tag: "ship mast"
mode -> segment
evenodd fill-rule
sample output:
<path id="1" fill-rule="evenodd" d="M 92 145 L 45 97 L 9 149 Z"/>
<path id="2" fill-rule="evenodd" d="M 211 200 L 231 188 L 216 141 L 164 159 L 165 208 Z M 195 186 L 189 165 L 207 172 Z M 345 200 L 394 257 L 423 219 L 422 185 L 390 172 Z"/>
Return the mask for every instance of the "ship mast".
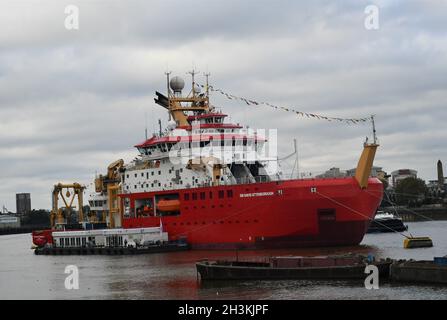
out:
<path id="1" fill-rule="evenodd" d="M 209 99 L 208 95 L 198 93 L 196 89 L 195 76 L 198 73 L 194 69 L 187 73 L 192 75 L 192 88 L 190 94 L 186 96 L 181 95 L 184 87 L 184 80 L 179 77 L 170 78 L 170 72 L 166 72 L 167 80 L 167 108 L 170 114 L 178 126 L 189 126 L 187 111 L 191 111 L 197 114 L 209 112 Z M 164 105 L 164 104 L 158 100 L 155 101 Z M 206 75 L 207 79 L 207 87 L 208 85 L 208 75 Z"/>

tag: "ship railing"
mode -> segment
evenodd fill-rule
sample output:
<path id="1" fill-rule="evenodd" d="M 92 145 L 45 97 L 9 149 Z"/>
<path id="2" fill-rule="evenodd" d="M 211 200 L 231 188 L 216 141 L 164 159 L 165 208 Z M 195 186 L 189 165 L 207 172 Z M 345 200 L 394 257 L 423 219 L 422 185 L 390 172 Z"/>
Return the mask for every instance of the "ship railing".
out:
<path id="1" fill-rule="evenodd" d="M 252 177 L 247 177 L 235 178 L 236 182 L 236 184 L 246 184 L 259 183 L 268 182 L 270 181 L 270 177 L 268 176 L 256 176 L 255 178 L 254 176 L 254 181 Z"/>

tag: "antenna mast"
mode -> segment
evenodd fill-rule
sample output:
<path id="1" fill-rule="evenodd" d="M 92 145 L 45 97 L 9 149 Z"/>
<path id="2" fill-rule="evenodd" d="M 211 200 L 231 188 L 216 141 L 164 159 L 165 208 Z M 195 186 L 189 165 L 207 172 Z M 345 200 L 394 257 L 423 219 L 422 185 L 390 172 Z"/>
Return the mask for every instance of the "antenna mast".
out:
<path id="1" fill-rule="evenodd" d="M 192 77 L 192 90 L 193 98 L 195 98 L 195 74 L 197 73 L 194 69 L 193 67 L 192 71 L 188 72 L 188 75 L 189 73 Z"/>
<path id="2" fill-rule="evenodd" d="M 147 132 L 148 131 L 147 126 L 147 111 L 145 114 L 145 137 L 146 141 L 148 139 Z"/>
<path id="3" fill-rule="evenodd" d="M 165 74 L 167 78 L 167 89 L 168 105 L 169 109 L 170 107 L 170 95 L 171 97 L 170 90 L 170 86 L 169 81 L 170 83 L 170 77 L 171 71 L 166 71 Z"/>
<path id="4" fill-rule="evenodd" d="M 376 144 L 377 144 L 376 130 L 375 125 L 374 115 L 371 115 L 371 119 L 373 134 L 373 143 Z"/>

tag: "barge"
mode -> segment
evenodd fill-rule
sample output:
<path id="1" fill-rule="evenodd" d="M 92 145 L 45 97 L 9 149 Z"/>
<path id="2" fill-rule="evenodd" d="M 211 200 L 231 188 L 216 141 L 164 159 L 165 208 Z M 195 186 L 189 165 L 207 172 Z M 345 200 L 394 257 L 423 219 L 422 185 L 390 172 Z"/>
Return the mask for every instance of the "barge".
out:
<path id="1" fill-rule="evenodd" d="M 196 268 L 202 280 L 282 280 L 291 279 L 336 280 L 362 279 L 366 278 L 365 269 L 370 264 L 377 266 L 380 276 L 384 278 L 388 278 L 390 266 L 392 261 L 388 259 L 370 263 L 361 256 L 329 256 L 309 257 L 292 256 L 288 257 L 272 257 L 264 262 L 242 261 L 200 261 L 196 263 Z"/>
<path id="2" fill-rule="evenodd" d="M 390 266 L 390 280 L 398 282 L 421 283 L 427 283 L 447 285 L 447 256 L 443 257 L 436 257 L 431 261 L 425 261 L 403 260 L 397 261 Z"/>
<path id="3" fill-rule="evenodd" d="M 38 255 L 127 255 L 149 253 L 156 253 L 189 250 L 189 245 L 182 239 L 175 241 L 169 241 L 167 232 L 163 231 L 162 226 L 150 228 L 116 229 L 82 230 L 52 231 L 50 236 L 51 242 L 43 242 L 48 238 L 48 234 L 41 232 L 33 232 L 34 241 L 39 243 L 39 239 L 41 239 L 40 246 L 36 246 L 34 253 Z"/>

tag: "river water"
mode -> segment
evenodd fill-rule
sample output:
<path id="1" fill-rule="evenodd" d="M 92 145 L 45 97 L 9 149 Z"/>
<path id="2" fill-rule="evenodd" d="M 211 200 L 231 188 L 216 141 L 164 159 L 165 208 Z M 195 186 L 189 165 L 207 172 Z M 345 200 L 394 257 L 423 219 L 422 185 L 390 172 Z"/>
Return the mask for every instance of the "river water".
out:
<path id="1" fill-rule="evenodd" d="M 206 284 L 200 284 L 196 279 L 195 261 L 206 258 L 233 258 L 259 259 L 263 257 L 275 255 L 321 255 L 354 252 L 365 254 L 372 254 L 378 257 L 425 259 L 431 260 L 435 256 L 443 256 L 447 254 L 447 221 L 431 221 L 427 222 L 408 223 L 410 232 L 415 236 L 430 236 L 434 242 L 434 248 L 403 249 L 403 237 L 398 234 L 367 234 L 360 246 L 353 247 L 250 251 L 195 251 L 129 256 L 36 256 L 31 249 L 31 234 L 0 236 L 0 299 L 447 299 L 447 286 L 427 285 L 410 285 L 381 283 L 379 290 L 366 290 L 362 281 L 339 281 L 335 282 L 321 281 L 252 281 Z M 66 265 L 76 265 L 79 270 L 79 290 L 66 290 L 64 284 L 66 276 L 64 272 Z"/>

